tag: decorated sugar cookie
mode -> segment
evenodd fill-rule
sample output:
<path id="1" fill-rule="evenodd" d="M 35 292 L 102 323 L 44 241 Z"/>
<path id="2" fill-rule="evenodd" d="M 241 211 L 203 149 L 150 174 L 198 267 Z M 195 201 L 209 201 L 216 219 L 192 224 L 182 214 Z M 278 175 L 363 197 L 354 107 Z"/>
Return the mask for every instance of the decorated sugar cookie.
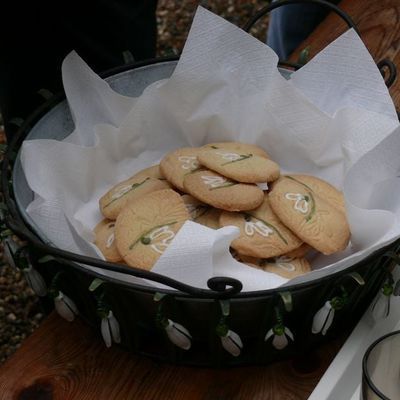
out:
<path id="1" fill-rule="evenodd" d="M 311 190 L 316 194 L 321 197 L 326 201 L 339 210 L 345 213 L 345 203 L 343 193 L 338 190 L 332 185 L 325 181 L 319 178 L 313 176 L 307 175 L 301 175 L 292 174 L 286 175 L 283 178 L 293 180 L 303 185 Z"/>
<path id="2" fill-rule="evenodd" d="M 319 191 L 314 190 L 310 187 L 291 179 L 286 178 L 282 178 L 274 184 L 272 189 L 269 194 L 270 203 L 273 210 L 284 224 L 306 243 L 317 250 L 327 255 L 343 250 L 347 247 L 350 236 L 350 232 L 348 223 L 345 214 L 325 199 L 323 190 Z"/>
<path id="3" fill-rule="evenodd" d="M 303 242 L 289 230 L 277 217 L 270 207 L 267 194 L 265 195 L 263 203 L 257 209 L 246 212 L 237 213 L 231 212 L 223 212 L 220 217 L 220 226 L 234 225 L 240 228 L 240 236 L 230 244 L 239 254 L 262 258 L 269 258 L 282 255 L 299 247 Z"/>
<path id="4" fill-rule="evenodd" d="M 222 211 L 199 201 L 191 195 L 183 195 L 182 198 L 188 210 L 192 220 L 198 223 L 213 229 L 219 229 L 219 217 Z"/>
<path id="5" fill-rule="evenodd" d="M 152 166 L 142 170 L 138 172 L 135 176 L 138 177 L 149 177 L 161 180 L 165 180 L 165 179 L 161 173 L 159 164 Z"/>
<path id="6" fill-rule="evenodd" d="M 201 164 L 209 169 L 217 172 L 224 176 L 239 182 L 250 183 L 256 183 L 271 182 L 277 179 L 280 174 L 280 170 L 278 164 L 269 159 L 254 154 L 250 152 L 238 152 L 223 148 L 214 149 L 204 150 L 198 155 L 198 159 Z"/>
<path id="7" fill-rule="evenodd" d="M 291 258 L 286 256 L 282 256 L 268 259 L 263 259 L 251 257 L 243 255 L 238 255 L 238 260 L 248 265 L 256 268 L 261 269 L 267 272 L 273 273 L 287 279 L 292 279 L 298 276 L 300 276 L 311 271 L 310 263 L 304 258 Z"/>
<path id="8" fill-rule="evenodd" d="M 270 158 L 268 154 L 261 147 L 254 145 L 245 143 L 237 142 L 219 142 L 215 143 L 210 143 L 203 146 L 203 148 L 210 149 L 219 149 L 224 148 L 224 149 L 238 153 L 250 153 L 262 157 L 266 158 Z"/>
<path id="9" fill-rule="evenodd" d="M 103 219 L 94 229 L 95 237 L 94 244 L 99 248 L 103 255 L 106 260 L 112 262 L 118 262 L 122 260 L 122 258 L 118 251 L 115 241 L 115 221 Z"/>
<path id="10" fill-rule="evenodd" d="M 307 243 L 303 243 L 301 246 L 283 255 L 289 258 L 302 258 L 306 256 L 312 249 Z"/>
<path id="11" fill-rule="evenodd" d="M 138 172 L 139 173 L 124 181 L 119 183 L 113 187 L 104 195 L 100 199 L 99 204 L 101 213 L 107 218 L 110 219 L 115 220 L 125 205 L 134 200 L 147 193 L 158 190 L 170 188 L 170 186 L 166 180 L 160 175 L 158 166 L 154 166 Z"/>
<path id="12" fill-rule="evenodd" d="M 160 165 L 160 170 L 163 176 L 175 187 L 182 191 L 184 191 L 183 181 L 185 176 L 197 170 L 200 166 L 197 157 L 200 151 L 200 148 L 181 148 L 170 152 L 161 160 Z"/>
<path id="13" fill-rule="evenodd" d="M 263 191 L 254 184 L 246 184 L 237 182 L 229 179 L 215 172 L 208 170 L 200 170 L 185 176 L 184 183 L 184 187 L 185 191 L 202 202 L 220 209 L 232 211 L 250 210 L 257 207 L 262 203 L 264 195 Z"/>
<path id="14" fill-rule="evenodd" d="M 118 216 L 115 227 L 115 232 L 116 244 L 119 252 L 128 265 L 149 270 L 163 253 L 174 238 L 176 234 L 185 221 L 189 219 L 189 214 L 185 205 L 180 195 L 171 189 L 150 192 L 149 193 L 129 203 Z"/>

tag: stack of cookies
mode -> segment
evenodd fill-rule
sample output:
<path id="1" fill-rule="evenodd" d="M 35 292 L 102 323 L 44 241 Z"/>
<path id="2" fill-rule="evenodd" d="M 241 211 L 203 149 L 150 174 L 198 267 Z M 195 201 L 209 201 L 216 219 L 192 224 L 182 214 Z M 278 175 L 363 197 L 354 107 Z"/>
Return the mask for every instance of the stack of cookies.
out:
<path id="1" fill-rule="evenodd" d="M 100 200 L 100 209 L 105 219 L 95 228 L 96 244 L 108 261 L 125 262 L 129 265 L 150 270 L 185 221 L 190 219 L 213 229 L 230 225 L 240 228 L 240 236 L 231 243 L 232 253 L 236 259 L 246 264 L 290 279 L 310 271 L 307 255 L 312 249 L 327 255 L 346 249 L 350 236 L 342 193 L 328 183 L 316 177 L 305 175 L 280 175 L 279 165 L 273 161 L 263 149 L 257 146 L 236 142 L 211 143 L 199 148 L 181 148 L 168 153 L 158 165 L 146 169 L 110 189 Z"/>

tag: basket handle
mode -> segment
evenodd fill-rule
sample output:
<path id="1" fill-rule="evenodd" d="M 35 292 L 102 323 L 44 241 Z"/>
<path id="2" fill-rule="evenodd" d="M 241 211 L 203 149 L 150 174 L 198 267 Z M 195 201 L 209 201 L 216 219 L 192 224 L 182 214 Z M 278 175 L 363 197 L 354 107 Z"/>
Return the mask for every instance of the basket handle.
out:
<path id="1" fill-rule="evenodd" d="M 225 299 L 230 298 L 237 294 L 242 290 L 243 286 L 239 280 L 229 277 L 215 277 L 211 278 L 206 282 L 209 289 L 203 289 L 188 285 L 163 275 L 149 271 L 116 263 L 113 263 L 99 259 L 70 252 L 45 244 L 34 234 L 27 229 L 23 222 L 11 215 L 5 216 L 5 223 L 11 230 L 21 238 L 29 241 L 37 249 L 62 261 L 73 262 L 103 269 L 153 281 L 173 288 L 197 298 L 218 299 Z"/>
<path id="2" fill-rule="evenodd" d="M 361 37 L 360 33 L 356 25 L 350 16 L 344 11 L 335 5 L 326 0 L 279 0 L 273 2 L 262 8 L 252 17 L 248 21 L 242 28 L 247 32 L 249 32 L 256 22 L 271 11 L 277 8 L 292 4 L 316 4 L 331 10 L 344 20 L 347 25 L 355 30 L 357 34 Z M 383 77 L 386 75 L 385 68 L 387 67 L 389 71 L 389 75 L 386 77 L 385 82 L 388 88 L 392 85 L 396 78 L 397 73 L 395 65 L 390 60 L 384 59 L 377 63 L 377 65 Z M 279 64 L 285 66 L 290 66 L 296 69 L 300 68 L 302 65 L 283 60 L 279 60 Z"/>

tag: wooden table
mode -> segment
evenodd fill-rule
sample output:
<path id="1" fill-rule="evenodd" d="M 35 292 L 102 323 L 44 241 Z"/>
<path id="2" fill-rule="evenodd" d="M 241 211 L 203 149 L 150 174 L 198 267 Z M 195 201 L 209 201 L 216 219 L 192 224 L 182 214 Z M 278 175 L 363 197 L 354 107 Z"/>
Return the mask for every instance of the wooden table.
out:
<path id="1" fill-rule="evenodd" d="M 216 370 L 175 367 L 159 364 L 147 359 L 129 354 L 115 347 L 107 350 L 99 337 L 79 321 L 69 324 L 52 314 L 34 334 L 25 341 L 17 353 L 0 368 L 0 399 L 37 400 L 58 399 L 62 400 L 121 399 L 228 399 L 305 400 L 313 390 L 345 339 L 341 338 L 328 346 L 324 346 L 305 360 L 294 360 L 265 367 L 240 368 L 227 370 Z M 400 69 L 400 0 L 343 0 L 340 6 L 351 15 L 359 28 L 363 39 L 376 61 L 388 56 Z M 347 28 L 333 15 L 327 18 L 299 48 L 291 59 L 296 60 L 301 49 L 309 45 L 312 56 L 340 35 Z M 390 90 L 396 105 L 400 110 L 400 78 Z"/>
<path id="2" fill-rule="evenodd" d="M 305 360 L 295 360 L 279 363 L 266 367 L 249 367 L 219 370 L 188 367 L 178 367 L 157 363 L 149 359 L 130 354 L 115 347 L 107 349 L 101 339 L 87 326 L 78 320 L 69 324 L 53 312 L 23 344 L 16 354 L 7 361 L 0 369 L 0 400 L 110 400 L 145 399 L 228 400 L 242 399 L 247 400 L 302 400 L 308 397 L 337 352 L 345 338 L 341 338 L 335 342 L 321 348 Z"/>

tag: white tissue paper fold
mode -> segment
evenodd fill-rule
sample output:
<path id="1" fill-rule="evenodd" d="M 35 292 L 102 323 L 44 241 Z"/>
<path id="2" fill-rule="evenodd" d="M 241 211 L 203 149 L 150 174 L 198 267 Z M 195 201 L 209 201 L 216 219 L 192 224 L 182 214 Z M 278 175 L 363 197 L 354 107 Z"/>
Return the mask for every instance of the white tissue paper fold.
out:
<path id="1" fill-rule="evenodd" d="M 22 148 L 21 161 L 28 183 L 36 197 L 26 210 L 44 236 L 56 246 L 82 254 L 102 257 L 94 244 L 92 230 L 101 219 L 97 201 L 111 186 L 144 168 L 158 163 L 166 152 L 179 147 L 203 145 L 208 142 L 236 140 L 256 144 L 266 149 L 283 171 L 317 175 L 343 190 L 352 234 L 351 245 L 344 252 L 330 256 L 318 256 L 313 262 L 314 271 L 289 282 L 279 276 L 254 269 L 236 261 L 230 255 L 229 244 L 238 234 L 237 228 L 229 227 L 213 230 L 189 221 L 182 228 L 152 270 L 193 286 L 205 288 L 208 279 L 214 276 L 229 276 L 241 280 L 245 291 L 266 289 L 325 276 L 354 264 L 376 250 L 400 237 L 400 139 L 399 124 L 394 106 L 384 82 L 373 60 L 361 40 L 353 30 L 349 30 L 298 71 L 293 73 L 289 81 L 283 78 L 277 68 L 278 57 L 269 47 L 223 19 L 199 7 L 183 52 L 174 72 L 169 79 L 153 83 L 138 98 L 129 98 L 116 93 L 73 52 L 64 61 L 62 69 L 64 86 L 75 124 L 75 130 L 63 141 L 41 139 L 25 141 Z M 134 277 L 103 271 L 103 273 L 127 281 L 136 281 Z"/>

